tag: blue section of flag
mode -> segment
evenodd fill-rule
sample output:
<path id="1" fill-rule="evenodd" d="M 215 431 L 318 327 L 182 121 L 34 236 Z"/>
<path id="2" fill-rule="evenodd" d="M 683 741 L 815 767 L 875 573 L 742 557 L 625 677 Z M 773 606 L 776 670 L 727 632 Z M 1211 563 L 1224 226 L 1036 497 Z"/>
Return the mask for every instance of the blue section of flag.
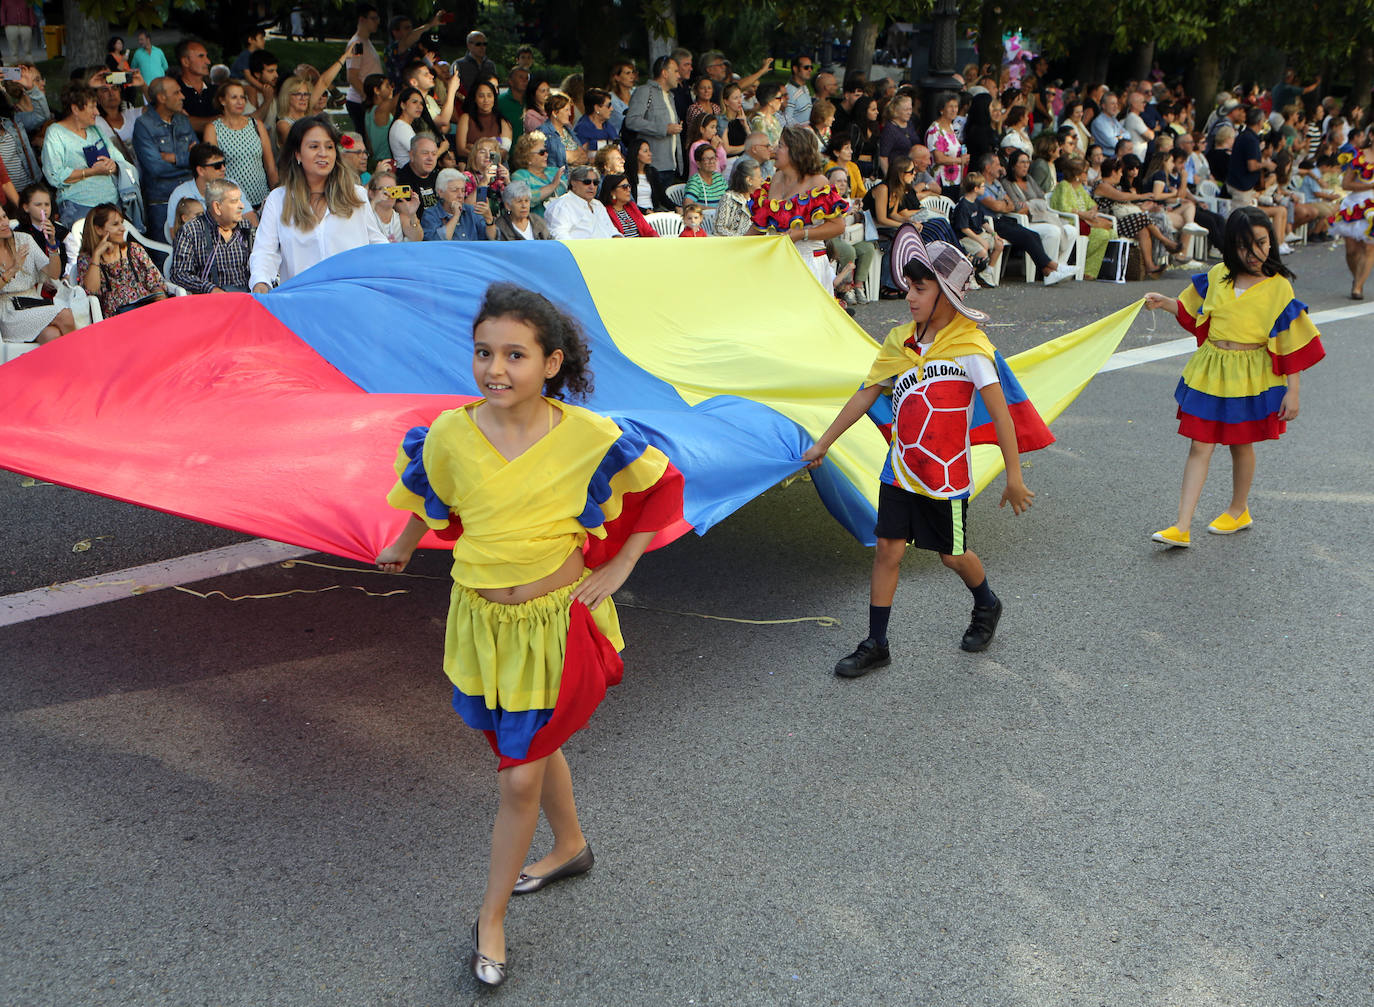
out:
<path id="1" fill-rule="evenodd" d="M 566 247 L 558 242 L 493 243 L 367 247 L 336 255 L 260 298 L 263 306 L 349 379 L 368 392 L 480 395 L 472 375 L 472 326 L 488 284 L 509 281 L 541 293 L 580 322 L 591 345 L 595 390 L 584 404 L 661 449 L 684 476 L 684 517 L 699 534 L 798 470 L 811 439 L 798 424 L 767 406 L 736 396 L 716 396 L 690 407 L 675 388 L 624 356 L 606 330 L 578 264 Z M 851 483 L 834 473 L 817 478 L 817 487 L 830 510 L 861 541 L 872 542 L 872 507 Z"/>

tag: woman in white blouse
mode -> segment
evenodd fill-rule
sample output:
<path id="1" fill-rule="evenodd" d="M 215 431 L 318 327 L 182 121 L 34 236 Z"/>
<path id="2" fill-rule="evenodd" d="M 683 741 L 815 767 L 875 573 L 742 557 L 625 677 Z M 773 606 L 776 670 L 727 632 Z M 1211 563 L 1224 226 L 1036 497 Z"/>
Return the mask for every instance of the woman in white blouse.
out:
<path id="1" fill-rule="evenodd" d="M 336 253 L 369 244 L 388 244 L 365 190 L 337 156 L 338 131 L 325 116 L 303 118 L 293 124 L 279 154 L 278 171 L 283 183 L 268 195 L 261 209 L 259 227 L 250 259 L 250 287 L 255 293 L 268 292 L 275 280 L 285 281 Z"/>

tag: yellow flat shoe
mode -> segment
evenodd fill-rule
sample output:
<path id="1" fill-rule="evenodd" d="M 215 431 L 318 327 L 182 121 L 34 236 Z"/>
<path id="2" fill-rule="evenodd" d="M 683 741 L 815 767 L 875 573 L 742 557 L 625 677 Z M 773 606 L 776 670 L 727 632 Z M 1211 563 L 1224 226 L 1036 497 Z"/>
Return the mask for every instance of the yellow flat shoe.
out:
<path id="1" fill-rule="evenodd" d="M 1152 534 L 1151 541 L 1162 544 L 1172 548 L 1187 548 L 1191 546 L 1189 532 L 1181 530 L 1175 526 L 1170 527 Z"/>
<path id="2" fill-rule="evenodd" d="M 1211 523 L 1207 527 L 1208 532 L 1217 535 L 1228 535 L 1250 527 L 1254 523 L 1247 508 L 1239 518 L 1235 518 L 1224 512 Z"/>

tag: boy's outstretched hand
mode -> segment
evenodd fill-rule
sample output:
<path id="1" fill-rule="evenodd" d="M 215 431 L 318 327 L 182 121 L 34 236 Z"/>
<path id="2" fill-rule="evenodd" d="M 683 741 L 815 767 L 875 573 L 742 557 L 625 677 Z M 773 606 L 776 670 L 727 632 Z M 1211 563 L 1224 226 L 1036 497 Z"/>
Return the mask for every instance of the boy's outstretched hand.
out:
<path id="1" fill-rule="evenodd" d="M 805 464 L 805 469 L 812 469 L 818 467 L 822 462 L 827 452 L 827 448 L 823 448 L 814 443 L 802 456 L 802 460 Z"/>
<path id="2" fill-rule="evenodd" d="M 999 508 L 1003 507 L 1009 503 L 1017 516 L 1032 507 L 1032 501 L 1036 494 L 1020 482 L 1013 484 L 1009 482 L 1002 495 Z"/>
<path id="3" fill-rule="evenodd" d="M 399 573 L 404 570 L 413 553 L 413 547 L 408 549 L 401 543 L 397 542 L 390 545 L 380 552 L 376 558 L 375 563 L 381 571 L 389 573 Z"/>

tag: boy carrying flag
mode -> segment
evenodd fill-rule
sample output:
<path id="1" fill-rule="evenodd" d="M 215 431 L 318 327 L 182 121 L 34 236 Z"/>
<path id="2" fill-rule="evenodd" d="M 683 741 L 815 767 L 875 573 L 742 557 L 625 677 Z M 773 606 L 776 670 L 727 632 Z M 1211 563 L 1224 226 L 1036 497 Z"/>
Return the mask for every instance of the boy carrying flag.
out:
<path id="1" fill-rule="evenodd" d="M 989 587 L 982 562 L 968 546 L 966 527 L 968 501 L 973 492 L 970 443 L 998 443 L 1006 465 L 1006 485 L 999 507 L 1010 503 L 1016 515 L 1028 509 L 1035 494 L 1023 483 L 1018 453 L 1047 446 L 1054 438 L 979 325 L 989 316 L 965 305 L 963 295 L 973 284 L 974 268 L 962 251 L 945 242 L 922 243 L 914 228 L 906 224 L 894 239 L 891 256 L 894 283 L 904 290 L 913 321 L 890 331 L 865 381 L 823 435 L 803 456 L 809 467 L 818 467 L 834 440 L 869 411 L 892 443 L 881 477 L 876 528 L 877 546 L 871 580 L 869 635 L 854 652 L 837 662 L 835 674 L 855 678 L 891 662 L 886 633 L 906 543 L 937 552 L 945 566 L 956 572 L 974 596 L 972 618 L 959 646 L 970 653 L 985 650 L 993 639 L 1004 605 Z"/>

